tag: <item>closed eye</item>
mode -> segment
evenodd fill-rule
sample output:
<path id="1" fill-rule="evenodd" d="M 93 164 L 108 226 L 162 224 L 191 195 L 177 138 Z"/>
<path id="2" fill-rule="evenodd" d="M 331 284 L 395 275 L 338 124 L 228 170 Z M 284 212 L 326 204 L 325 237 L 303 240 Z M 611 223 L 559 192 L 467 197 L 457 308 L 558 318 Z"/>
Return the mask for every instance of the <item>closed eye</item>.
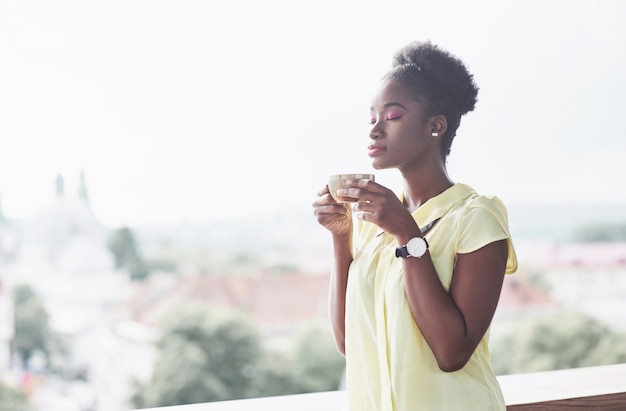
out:
<path id="1" fill-rule="evenodd" d="M 399 119 L 402 115 L 402 113 L 395 112 L 391 112 L 386 115 L 385 120 L 394 120 Z"/>

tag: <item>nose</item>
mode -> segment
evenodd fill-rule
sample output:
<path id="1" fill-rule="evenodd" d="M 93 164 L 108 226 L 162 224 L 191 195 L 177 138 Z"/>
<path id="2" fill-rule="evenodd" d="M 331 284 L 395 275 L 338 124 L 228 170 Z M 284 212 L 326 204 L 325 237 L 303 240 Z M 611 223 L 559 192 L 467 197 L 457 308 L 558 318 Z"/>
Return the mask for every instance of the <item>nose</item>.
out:
<path id="1" fill-rule="evenodd" d="M 372 140 L 375 140 L 379 138 L 381 134 L 378 121 L 376 121 L 376 122 L 372 124 L 369 136 Z"/>

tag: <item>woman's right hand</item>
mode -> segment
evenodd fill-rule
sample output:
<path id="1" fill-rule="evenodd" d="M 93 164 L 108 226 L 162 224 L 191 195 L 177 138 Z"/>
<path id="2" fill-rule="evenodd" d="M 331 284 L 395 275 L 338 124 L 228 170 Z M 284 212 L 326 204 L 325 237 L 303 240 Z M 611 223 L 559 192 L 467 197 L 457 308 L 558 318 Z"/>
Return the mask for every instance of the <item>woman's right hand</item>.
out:
<path id="1" fill-rule="evenodd" d="M 327 229 L 334 235 L 340 235 L 351 234 L 352 230 L 352 211 L 351 206 L 336 202 L 332 197 L 327 184 L 317 194 L 317 199 L 313 202 L 314 214 L 321 225 Z"/>

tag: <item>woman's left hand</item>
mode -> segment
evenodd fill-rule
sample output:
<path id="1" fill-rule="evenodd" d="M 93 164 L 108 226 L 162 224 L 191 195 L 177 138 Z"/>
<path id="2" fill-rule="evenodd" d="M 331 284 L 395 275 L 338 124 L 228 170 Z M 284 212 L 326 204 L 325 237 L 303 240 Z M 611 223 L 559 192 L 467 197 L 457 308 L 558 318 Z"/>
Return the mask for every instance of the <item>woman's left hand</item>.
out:
<path id="1" fill-rule="evenodd" d="M 373 181 L 367 180 L 354 180 L 349 183 L 349 188 L 342 189 L 338 191 L 338 195 L 354 198 L 358 200 L 353 206 L 353 210 L 356 214 L 357 218 L 376 224 L 384 231 L 392 235 L 397 236 L 409 231 L 414 232 L 419 229 L 415 221 L 407 209 L 398 198 L 393 191 Z"/>

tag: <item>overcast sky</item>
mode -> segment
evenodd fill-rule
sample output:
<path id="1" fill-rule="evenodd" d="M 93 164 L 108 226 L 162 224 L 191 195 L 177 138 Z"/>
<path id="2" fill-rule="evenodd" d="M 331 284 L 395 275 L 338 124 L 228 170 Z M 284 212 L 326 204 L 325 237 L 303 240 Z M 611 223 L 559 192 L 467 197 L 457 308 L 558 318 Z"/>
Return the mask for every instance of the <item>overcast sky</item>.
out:
<path id="1" fill-rule="evenodd" d="M 56 174 L 64 174 L 68 193 L 77 191 L 80 172 L 84 171 L 94 212 L 108 226 L 198 221 L 243 213 L 267 213 L 294 206 L 308 207 L 330 173 L 371 171 L 366 151 L 370 97 L 396 50 L 413 40 L 432 40 L 466 61 L 480 88 L 478 107 L 463 120 L 449 159 L 450 176 L 483 192 L 500 196 L 506 203 L 533 202 L 626 203 L 626 1 L 397 1 L 341 0 L 198 1 L 110 0 L 97 2 L 0 0 L 0 200 L 6 217 L 18 219 L 34 215 L 53 199 Z M 398 182 L 396 172 L 381 172 L 378 179 L 393 188 Z"/>

